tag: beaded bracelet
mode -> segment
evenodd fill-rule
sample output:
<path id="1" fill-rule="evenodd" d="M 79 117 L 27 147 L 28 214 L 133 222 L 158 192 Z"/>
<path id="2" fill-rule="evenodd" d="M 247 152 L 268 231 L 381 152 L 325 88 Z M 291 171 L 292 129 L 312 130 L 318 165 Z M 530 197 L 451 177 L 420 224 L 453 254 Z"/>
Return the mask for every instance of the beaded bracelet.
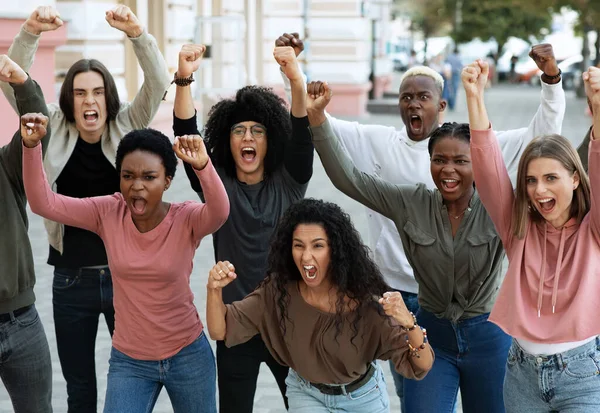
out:
<path id="1" fill-rule="evenodd" d="M 416 347 L 412 346 L 410 342 L 409 343 L 409 338 L 408 333 L 405 337 L 406 342 L 409 348 L 409 352 L 410 356 L 418 358 L 420 358 L 420 354 L 419 354 L 421 350 L 425 349 L 426 345 L 428 342 L 427 334 L 426 329 L 420 326 L 419 327 L 423 334 L 423 342 L 420 346 Z"/>
<path id="2" fill-rule="evenodd" d="M 411 327 L 407 327 L 401 326 L 402 331 L 409 332 L 414 330 L 417 326 L 417 319 L 414 313 L 410 312 L 410 314 L 413 318 L 413 326 Z"/>

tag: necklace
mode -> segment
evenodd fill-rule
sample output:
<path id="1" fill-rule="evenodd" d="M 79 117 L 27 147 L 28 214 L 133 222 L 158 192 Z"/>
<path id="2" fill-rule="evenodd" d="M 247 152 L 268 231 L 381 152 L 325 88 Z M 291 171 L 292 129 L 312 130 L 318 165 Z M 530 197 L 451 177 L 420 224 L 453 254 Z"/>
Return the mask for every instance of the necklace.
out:
<path id="1" fill-rule="evenodd" d="M 465 212 L 469 211 L 470 213 L 471 209 L 472 208 L 468 207 L 464 210 L 458 215 L 455 216 L 451 215 L 449 216 L 454 219 L 458 219 L 464 215 L 465 213 Z"/>

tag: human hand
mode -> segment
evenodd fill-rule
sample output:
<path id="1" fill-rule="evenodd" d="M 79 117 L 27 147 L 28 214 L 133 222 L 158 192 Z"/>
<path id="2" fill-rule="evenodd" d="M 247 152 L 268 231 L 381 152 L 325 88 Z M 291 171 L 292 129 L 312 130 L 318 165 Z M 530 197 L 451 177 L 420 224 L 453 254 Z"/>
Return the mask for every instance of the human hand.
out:
<path id="1" fill-rule="evenodd" d="M 206 50 L 206 45 L 187 44 L 182 47 L 179 53 L 177 75 L 178 78 L 187 78 L 197 71 L 201 63 L 204 54 Z"/>
<path id="2" fill-rule="evenodd" d="M 173 148 L 178 158 L 187 163 L 197 170 L 202 170 L 207 165 L 209 158 L 203 139 L 200 135 L 184 135 L 175 138 L 175 142 Z"/>
<path id="3" fill-rule="evenodd" d="M 230 283 L 237 278 L 235 271 L 235 267 L 228 261 L 218 261 L 209 272 L 209 276 L 207 286 L 208 289 L 221 289 Z"/>
<path id="4" fill-rule="evenodd" d="M 282 47 L 289 46 L 293 48 L 295 53 L 296 57 L 300 55 L 304 49 L 304 45 L 302 40 L 300 38 L 298 33 L 283 33 L 280 37 L 276 39 L 275 44 L 276 47 Z"/>
<path id="5" fill-rule="evenodd" d="M 49 118 L 40 113 L 28 113 L 21 116 L 21 123 L 20 130 L 22 139 L 25 146 L 29 148 L 33 148 L 38 145 L 41 140 L 46 136 Z"/>
<path id="6" fill-rule="evenodd" d="M 592 112 L 596 114 L 596 111 L 600 110 L 600 68 L 592 66 L 586 71 L 582 74 L 582 78 L 584 82 L 585 90 L 587 98 L 592 108 Z"/>
<path id="7" fill-rule="evenodd" d="M 6 55 L 0 55 L 0 81 L 16 84 L 23 84 L 27 80 L 28 76 L 26 72 L 17 64 L 13 61 Z"/>
<path id="8" fill-rule="evenodd" d="M 485 61 L 479 59 L 474 62 L 464 67 L 461 73 L 461 78 L 467 97 L 479 97 L 483 95 L 488 79 L 489 71 L 489 64 Z"/>
<path id="9" fill-rule="evenodd" d="M 406 306 L 400 293 L 398 292 L 385 292 L 378 302 L 381 304 L 386 315 L 393 317 L 402 326 L 407 329 L 413 327 L 415 323 L 413 316 Z"/>
<path id="10" fill-rule="evenodd" d="M 133 38 L 139 37 L 143 32 L 143 27 L 135 14 L 131 10 L 128 6 L 120 5 L 106 12 L 106 20 L 109 24 L 111 26 L 125 33 L 128 37 Z"/>
<path id="11" fill-rule="evenodd" d="M 40 35 L 42 32 L 55 30 L 59 28 L 64 24 L 60 17 L 60 15 L 54 7 L 50 6 L 39 6 L 31 14 L 24 24 L 25 30 L 31 34 Z"/>
<path id="12" fill-rule="evenodd" d="M 540 70 L 545 74 L 550 77 L 555 76 L 559 74 L 559 70 L 558 65 L 556 59 L 554 55 L 553 48 L 551 44 L 541 44 L 537 45 L 534 45 L 530 51 L 529 55 L 534 61 Z"/>
<path id="13" fill-rule="evenodd" d="M 289 46 L 282 46 L 278 47 L 275 47 L 273 53 L 275 59 L 280 66 L 282 71 L 290 81 L 303 81 L 302 73 L 301 72 L 297 60 L 296 55 L 293 48 Z"/>

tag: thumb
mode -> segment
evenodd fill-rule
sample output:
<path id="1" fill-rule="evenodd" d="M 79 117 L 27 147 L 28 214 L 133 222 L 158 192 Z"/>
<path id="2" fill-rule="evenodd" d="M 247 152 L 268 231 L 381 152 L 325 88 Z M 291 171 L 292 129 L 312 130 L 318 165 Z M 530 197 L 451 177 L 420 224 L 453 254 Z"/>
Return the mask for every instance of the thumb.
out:
<path id="1" fill-rule="evenodd" d="M 586 82 L 588 82 L 590 77 L 589 72 L 585 71 L 582 75 L 582 79 Z"/>

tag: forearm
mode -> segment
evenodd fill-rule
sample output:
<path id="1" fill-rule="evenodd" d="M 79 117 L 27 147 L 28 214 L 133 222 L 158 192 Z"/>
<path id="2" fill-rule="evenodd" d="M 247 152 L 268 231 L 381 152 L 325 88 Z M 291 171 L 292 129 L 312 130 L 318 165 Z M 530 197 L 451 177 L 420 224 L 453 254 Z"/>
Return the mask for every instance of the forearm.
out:
<path id="1" fill-rule="evenodd" d="M 224 224 L 228 217 L 230 209 L 229 198 L 222 182 L 210 160 L 201 171 L 194 169 L 195 174 L 198 178 L 203 191 L 205 203 L 198 208 L 198 212 L 193 217 L 193 223 L 196 234 L 200 237 L 215 232 Z"/>
<path id="2" fill-rule="evenodd" d="M 483 94 L 476 96 L 467 96 L 467 105 L 469 118 L 470 128 L 474 130 L 485 130 L 489 128 L 490 122 L 485 105 L 484 98 Z"/>
<path id="3" fill-rule="evenodd" d="M 593 124 L 592 129 L 590 132 L 590 140 L 594 140 L 597 139 L 600 134 L 600 105 L 598 105 L 593 107 Z"/>
<path id="4" fill-rule="evenodd" d="M 409 359 L 415 371 L 426 371 L 430 370 L 434 360 L 432 352 L 429 344 L 425 342 L 425 336 L 420 328 L 415 328 L 414 330 L 407 332 L 408 342 L 414 349 L 420 349 L 418 356 L 409 355 Z M 420 348 L 420 346 L 424 346 L 424 348 Z"/>
<path id="5" fill-rule="evenodd" d="M 207 306 L 206 315 L 207 325 L 210 337 L 214 340 L 224 340 L 226 336 L 226 317 L 227 309 L 223 301 L 221 288 L 215 289 L 207 287 Z"/>
<path id="6" fill-rule="evenodd" d="M 176 92 L 174 104 L 174 114 L 177 118 L 182 119 L 189 119 L 195 116 L 196 111 L 195 109 L 190 85 L 186 86 L 176 86 Z"/>
<path id="7" fill-rule="evenodd" d="M 291 96 L 292 94 L 291 111 L 292 115 L 297 118 L 301 118 L 307 116 L 306 99 L 306 92 L 303 79 L 298 79 L 290 82 L 291 86 Z"/>
<path id="8" fill-rule="evenodd" d="M 300 184 L 304 184 L 308 182 L 312 176 L 313 171 L 314 153 L 314 149 L 310 133 L 308 120 L 306 116 L 302 118 L 297 118 L 293 115 L 291 116 L 292 130 L 292 140 L 286 145 L 284 157 L 284 164 L 285 168 L 293 179 Z"/>

